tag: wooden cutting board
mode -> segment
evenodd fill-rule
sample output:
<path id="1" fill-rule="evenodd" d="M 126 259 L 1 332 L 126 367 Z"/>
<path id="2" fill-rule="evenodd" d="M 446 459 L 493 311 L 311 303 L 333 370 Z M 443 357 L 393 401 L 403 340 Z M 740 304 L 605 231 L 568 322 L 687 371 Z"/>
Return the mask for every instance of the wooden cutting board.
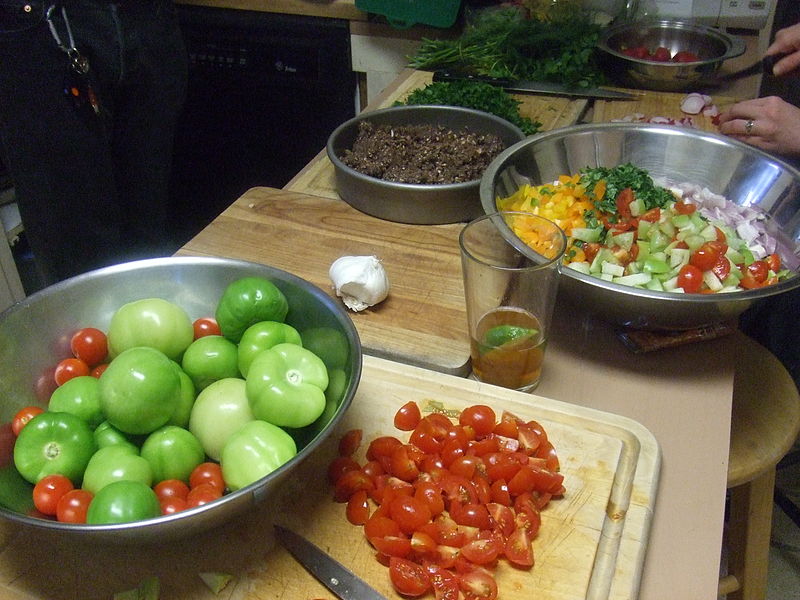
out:
<path id="1" fill-rule="evenodd" d="M 681 93 L 653 92 L 643 92 L 639 90 L 619 88 L 636 96 L 634 99 L 625 101 L 596 100 L 593 106 L 591 121 L 595 123 L 608 122 L 641 115 L 649 119 L 655 117 L 664 117 L 676 120 L 684 118 L 691 118 L 691 123 L 698 129 L 715 133 L 719 131 L 712 118 L 702 114 L 696 115 L 687 115 L 680 110 L 681 102 L 687 94 Z M 711 95 L 714 104 L 721 111 L 737 101 L 733 97 Z"/>
<path id="2" fill-rule="evenodd" d="M 588 100 L 528 94 L 520 94 L 514 96 L 520 103 L 520 114 L 542 124 L 541 132 L 577 123 L 585 112 L 588 105 Z M 339 200 L 336 190 L 334 168 L 323 149 L 311 163 L 286 185 L 284 189 L 318 195 Z M 432 80 L 432 73 L 407 69 L 398 79 L 396 86 L 382 94 L 381 98 L 368 108 L 369 110 L 390 107 L 398 100 L 402 101 L 414 90 L 430 84 Z"/>
<path id="3" fill-rule="evenodd" d="M 332 595 L 305 571 L 282 549 L 274 546 L 272 522 L 279 522 L 306 536 L 392 600 L 401 598 L 391 588 L 386 568 L 379 564 L 361 529 L 346 522 L 343 504 L 334 503 L 325 472 L 330 460 L 336 455 L 339 436 L 350 428 L 362 428 L 366 441 L 385 434 L 404 436 L 391 425 L 395 410 L 411 399 L 427 410 L 434 404 L 454 411 L 478 402 L 492 406 L 497 413 L 506 409 L 525 419 L 536 419 L 545 427 L 559 454 L 567 493 L 544 510 L 542 526 L 534 545 L 536 564 L 531 571 L 512 569 L 501 560 L 496 572 L 502 600 L 630 599 L 636 596 L 652 517 L 660 467 L 660 449 L 651 433 L 637 422 L 615 415 L 366 356 L 361 384 L 351 407 L 336 432 L 305 461 L 284 488 L 231 523 L 190 539 L 144 547 L 107 546 L 99 547 L 74 546 L 62 540 L 50 543 L 39 533 L 15 528 L 4 522 L 0 527 L 0 593 L 4 599 L 90 600 L 110 598 L 113 593 L 131 588 L 147 576 L 159 577 L 162 600 L 276 600 L 333 599 Z M 199 581 L 199 572 L 223 572 L 234 576 L 230 584 L 216 596 Z"/>

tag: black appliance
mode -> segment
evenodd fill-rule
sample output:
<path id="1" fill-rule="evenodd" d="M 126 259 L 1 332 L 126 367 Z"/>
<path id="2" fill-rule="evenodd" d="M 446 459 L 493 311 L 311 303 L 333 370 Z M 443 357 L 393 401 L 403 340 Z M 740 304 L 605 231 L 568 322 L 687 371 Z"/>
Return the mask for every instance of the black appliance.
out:
<path id="1" fill-rule="evenodd" d="M 172 187 L 171 212 L 178 243 L 183 243 L 205 226 L 249 188 L 256 186 L 282 187 L 325 146 L 328 137 L 334 128 L 355 115 L 357 80 L 351 66 L 349 23 L 345 20 L 182 5 L 178 9 L 189 56 L 189 88 L 183 115 L 176 137 Z"/>

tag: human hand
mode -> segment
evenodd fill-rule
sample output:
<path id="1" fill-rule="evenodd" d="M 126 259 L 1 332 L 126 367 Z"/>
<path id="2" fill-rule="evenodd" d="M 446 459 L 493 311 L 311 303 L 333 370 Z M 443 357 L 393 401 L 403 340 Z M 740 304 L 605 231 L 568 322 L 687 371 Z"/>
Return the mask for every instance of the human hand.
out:
<path id="1" fill-rule="evenodd" d="M 769 56 L 776 56 L 785 55 L 775 63 L 773 69 L 773 74 L 777 76 L 785 75 L 792 72 L 800 67 L 800 23 L 794 25 L 780 30 L 776 33 L 774 42 L 767 49 L 765 54 Z"/>
<path id="2" fill-rule="evenodd" d="M 800 156 L 800 109 L 777 97 L 771 96 L 736 103 L 719 115 L 719 128 L 720 132 L 767 151 L 785 155 Z"/>

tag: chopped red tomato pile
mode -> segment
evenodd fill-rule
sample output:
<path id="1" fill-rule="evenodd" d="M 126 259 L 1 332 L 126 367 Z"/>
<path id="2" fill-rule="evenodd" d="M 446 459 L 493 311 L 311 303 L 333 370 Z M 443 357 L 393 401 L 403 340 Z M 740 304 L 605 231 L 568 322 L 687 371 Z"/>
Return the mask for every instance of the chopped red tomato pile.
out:
<path id="1" fill-rule="evenodd" d="M 620 50 L 623 54 L 634 58 L 659 62 L 694 62 L 702 59 L 696 53 L 689 51 L 678 51 L 673 56 L 669 48 L 663 47 L 659 47 L 652 51 L 643 45 L 631 47 L 625 47 Z"/>
<path id="2" fill-rule="evenodd" d="M 541 524 L 541 512 L 553 497 L 561 497 L 565 491 L 556 451 L 541 425 L 504 412 L 499 420 L 491 407 L 477 404 L 463 409 L 456 422 L 436 411 L 423 417 L 417 403 L 407 402 L 395 415 L 394 424 L 399 430 L 411 432 L 407 443 L 394 436 L 377 437 L 370 442 L 362 465 L 354 456 L 362 441 L 362 430 L 350 430 L 339 440 L 339 456 L 329 465 L 329 478 L 334 487 L 334 500 L 347 504 L 346 515 L 351 524 L 360 525 L 382 564 L 388 565 L 390 580 L 399 594 L 416 597 L 433 591 L 436 600 L 491 600 L 497 598 L 498 587 L 491 569 L 502 558 L 519 568 L 528 569 L 534 565 L 533 543 Z"/>

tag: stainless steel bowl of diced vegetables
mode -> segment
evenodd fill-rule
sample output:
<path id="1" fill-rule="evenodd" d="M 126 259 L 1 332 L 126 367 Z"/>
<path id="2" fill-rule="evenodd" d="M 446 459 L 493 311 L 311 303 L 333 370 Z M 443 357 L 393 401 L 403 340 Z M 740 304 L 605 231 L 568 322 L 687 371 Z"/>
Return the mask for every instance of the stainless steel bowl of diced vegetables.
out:
<path id="1" fill-rule="evenodd" d="M 800 237 L 800 172 L 784 161 L 734 139 L 686 127 L 627 123 L 604 123 L 567 127 L 531 137 L 502 152 L 486 170 L 480 189 L 482 205 L 487 213 L 500 209 L 530 211 L 557 221 L 571 239 L 563 266 L 559 293 L 566 299 L 615 324 L 650 330 L 683 330 L 730 321 L 761 300 L 800 287 L 798 241 Z M 535 254 L 520 241 L 510 226 L 505 235 L 535 258 Z"/>

